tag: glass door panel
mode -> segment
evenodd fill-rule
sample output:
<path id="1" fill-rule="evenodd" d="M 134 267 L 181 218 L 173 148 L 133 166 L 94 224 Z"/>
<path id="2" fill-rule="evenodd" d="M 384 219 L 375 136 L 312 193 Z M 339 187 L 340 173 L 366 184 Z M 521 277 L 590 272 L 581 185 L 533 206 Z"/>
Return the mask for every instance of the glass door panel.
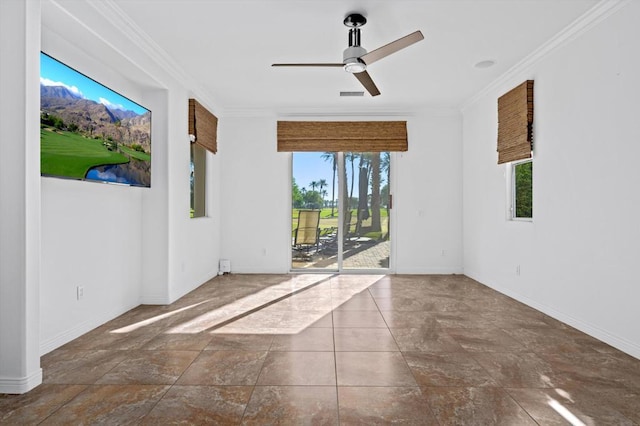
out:
<path id="1" fill-rule="evenodd" d="M 311 269 L 333 270 L 337 271 L 339 267 L 338 252 L 338 219 L 339 215 L 338 190 L 338 153 L 308 152 L 294 152 L 292 162 L 292 199 L 291 230 L 292 270 Z"/>
<path id="2" fill-rule="evenodd" d="M 344 155 L 343 181 L 344 209 L 342 234 L 343 238 L 342 269 L 372 269 L 389 268 L 390 246 L 390 205 L 389 201 L 390 163 L 390 152 L 361 153 L 347 151 Z"/>

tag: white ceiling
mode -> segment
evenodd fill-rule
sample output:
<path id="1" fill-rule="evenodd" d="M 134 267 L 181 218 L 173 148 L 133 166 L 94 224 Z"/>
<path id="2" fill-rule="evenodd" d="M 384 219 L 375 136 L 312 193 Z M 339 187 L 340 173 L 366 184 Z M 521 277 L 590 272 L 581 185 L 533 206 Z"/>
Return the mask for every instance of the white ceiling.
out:
<path id="1" fill-rule="evenodd" d="M 125 23 L 136 33 L 148 36 L 162 55 L 188 75 L 206 95 L 227 111 L 250 109 L 277 111 L 313 110 L 404 111 L 426 108 L 446 109 L 458 107 L 596 5 L 596 0 L 295 0 L 108 0 L 107 6 L 126 16 Z M 349 12 L 360 12 L 369 20 L 362 30 L 362 46 L 370 51 L 416 30 L 421 30 L 425 36 L 424 40 L 371 65 L 368 70 L 382 94 L 376 97 L 340 98 L 338 92 L 364 90 L 355 77 L 338 68 L 271 68 L 273 62 L 341 62 L 349 30 L 341 23 Z M 496 60 L 496 65 L 487 69 L 476 69 L 473 64 L 486 59 Z M 73 13 L 75 0 L 57 0 Z M 86 7 L 77 13 L 88 13 Z M 43 12 L 43 24 L 48 19 Z"/>

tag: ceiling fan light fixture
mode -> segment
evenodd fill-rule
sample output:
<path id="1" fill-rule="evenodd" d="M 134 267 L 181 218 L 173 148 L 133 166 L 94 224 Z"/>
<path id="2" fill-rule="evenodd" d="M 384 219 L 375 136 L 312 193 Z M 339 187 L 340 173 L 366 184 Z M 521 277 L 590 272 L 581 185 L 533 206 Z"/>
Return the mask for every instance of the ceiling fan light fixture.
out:
<path id="1" fill-rule="evenodd" d="M 343 58 L 344 70 L 350 73 L 359 73 L 365 71 L 367 66 L 360 58 L 368 52 L 360 46 L 349 46 L 343 53 Z"/>
<path id="2" fill-rule="evenodd" d="M 365 71 L 366 69 L 366 64 L 363 62 L 357 60 L 357 59 L 353 61 L 345 63 L 344 66 L 344 70 L 350 73 L 360 73 Z"/>

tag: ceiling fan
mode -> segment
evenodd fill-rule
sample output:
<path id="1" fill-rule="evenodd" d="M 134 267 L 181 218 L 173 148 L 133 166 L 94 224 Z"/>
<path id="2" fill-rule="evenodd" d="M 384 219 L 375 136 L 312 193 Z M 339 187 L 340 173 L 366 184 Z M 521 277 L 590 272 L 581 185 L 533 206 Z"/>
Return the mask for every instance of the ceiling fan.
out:
<path id="1" fill-rule="evenodd" d="M 343 63 L 276 63 L 271 65 L 274 67 L 342 67 L 346 71 L 354 75 L 372 96 L 378 96 L 380 92 L 367 71 L 367 67 L 373 63 L 379 60 L 413 44 L 424 39 L 424 37 L 421 31 L 416 31 L 410 34 L 374 50 L 369 52 L 360 45 L 361 38 L 360 29 L 367 21 L 363 15 L 357 13 L 353 13 L 346 16 L 343 22 L 345 26 L 349 27 L 349 46 L 343 51 Z"/>

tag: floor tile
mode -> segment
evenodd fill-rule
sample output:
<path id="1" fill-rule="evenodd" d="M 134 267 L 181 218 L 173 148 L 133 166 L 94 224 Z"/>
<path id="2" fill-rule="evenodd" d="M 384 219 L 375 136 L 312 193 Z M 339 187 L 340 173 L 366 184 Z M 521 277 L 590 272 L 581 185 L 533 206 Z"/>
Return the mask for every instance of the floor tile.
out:
<path id="1" fill-rule="evenodd" d="M 589 389 L 581 386 L 577 388 L 535 389 L 526 388 L 510 389 L 505 389 L 518 404 L 526 410 L 534 420 L 540 424 L 549 425 L 583 424 L 588 425 L 608 424 L 613 425 L 635 425 L 640 419 L 640 407 L 637 403 L 640 399 L 640 394 L 634 393 L 624 389 L 599 388 Z"/>
<path id="2" fill-rule="evenodd" d="M 199 351 L 205 348 L 209 343 L 212 337 L 211 335 L 202 333 L 194 334 L 173 334 L 161 333 L 142 346 L 141 349 L 146 350 L 180 350 Z"/>
<path id="3" fill-rule="evenodd" d="M 637 361 L 633 361 L 626 357 L 621 358 L 613 354 L 591 353 L 579 353 L 547 354 L 543 353 L 538 355 L 551 366 L 556 373 L 561 385 L 570 384 L 581 384 L 587 386 L 596 386 L 616 388 L 626 388 L 640 390 L 640 369 Z"/>
<path id="4" fill-rule="evenodd" d="M 125 350 L 138 349 L 158 335 L 163 329 L 156 326 L 152 327 L 144 327 L 132 329 L 130 332 L 118 327 L 110 326 L 102 326 L 65 345 L 64 349 L 83 350 Z"/>
<path id="5" fill-rule="evenodd" d="M 336 365 L 338 386 L 418 386 L 408 366 L 400 352 L 336 352 Z"/>
<path id="6" fill-rule="evenodd" d="M 83 351 L 65 350 L 58 350 L 43 359 L 42 363 L 44 383 L 68 384 L 93 384 L 99 379 L 120 363 L 127 359 L 128 351 L 109 350 Z"/>
<path id="7" fill-rule="evenodd" d="M 380 311 L 388 327 L 393 328 L 423 328 L 427 329 L 442 328 L 437 320 L 438 313 L 430 312 L 397 311 L 396 311 Z"/>
<path id="8" fill-rule="evenodd" d="M 264 364 L 256 385 L 336 385 L 335 367 L 334 356 L 333 352 L 269 352 L 264 362 Z"/>
<path id="9" fill-rule="evenodd" d="M 464 351 L 461 345 L 446 332 L 438 327 L 426 327 L 422 328 L 390 328 L 391 332 L 401 351 L 406 352 L 418 351 L 436 353 L 444 353 Z"/>
<path id="10" fill-rule="evenodd" d="M 522 388 L 526 387 L 531 388 L 545 388 L 554 387 L 561 384 L 556 374 L 553 370 L 550 364 L 534 353 L 472 353 L 473 358 L 478 361 L 501 386 L 505 387 Z"/>
<path id="11" fill-rule="evenodd" d="M 273 339 L 273 335 L 269 334 L 227 334 L 215 332 L 212 332 L 209 344 L 203 349 L 208 350 L 231 351 L 237 350 L 258 351 L 267 351 L 271 346 Z"/>
<path id="12" fill-rule="evenodd" d="M 344 299 L 345 298 L 333 298 L 333 309 L 340 311 L 371 311 L 378 312 L 378 307 L 373 298 L 369 295 L 360 295 L 354 296 Z"/>
<path id="13" fill-rule="evenodd" d="M 398 346 L 389 330 L 385 328 L 337 328 L 334 330 L 335 346 L 335 351 L 361 352 L 368 351 L 388 352 L 393 351 L 399 351 Z"/>
<path id="14" fill-rule="evenodd" d="M 179 385 L 254 385 L 258 377 L 259 373 L 267 354 L 267 351 L 203 351 L 182 375 L 176 383 Z"/>
<path id="15" fill-rule="evenodd" d="M 308 328 L 300 331 L 287 334 L 277 335 L 273 337 L 273 342 L 270 349 L 272 351 L 334 351 L 334 345 L 333 330 L 330 328 Z"/>
<path id="16" fill-rule="evenodd" d="M 441 425 L 529 425 L 533 426 L 538 425 L 503 389 L 494 387 L 462 387 L 458 388 L 442 387 L 430 387 L 422 389 L 435 416 Z"/>
<path id="17" fill-rule="evenodd" d="M 338 425 L 338 420 L 336 386 L 256 386 L 248 405 L 242 423 L 246 425 Z"/>
<path id="18" fill-rule="evenodd" d="M 173 386 L 144 418 L 143 424 L 147 425 L 172 424 L 236 424 L 240 423 L 253 388 L 249 386 Z"/>
<path id="19" fill-rule="evenodd" d="M 540 424 L 640 424 L 640 360 L 639 360 L 462 275 L 231 274 L 213 278 L 169 306 L 140 306 L 41 357 L 44 384 L 24 395 L 0 395 L 0 424 L 165 424 L 187 422 L 195 424 L 486 424 L 526 425 L 536 421 Z"/>
<path id="20" fill-rule="evenodd" d="M 496 382 L 485 369 L 480 366 L 471 356 L 466 353 L 458 353 L 436 354 L 417 352 L 403 353 L 406 361 L 418 384 L 422 386 L 476 387 L 489 386 L 498 386 Z"/>
<path id="21" fill-rule="evenodd" d="M 526 347 L 502 330 L 498 329 L 445 329 L 449 335 L 453 337 L 465 350 L 475 352 L 522 352 L 527 351 Z"/>
<path id="22" fill-rule="evenodd" d="M 140 350 L 138 351 L 131 351 L 127 358 L 97 381 L 98 384 L 173 384 L 200 353 L 197 351 L 150 351 Z"/>
<path id="23" fill-rule="evenodd" d="M 43 420 L 63 405 L 87 388 L 87 385 L 66 385 L 44 384 L 25 394 L 17 395 L 0 394 L 0 424 L 37 424 Z"/>
<path id="24" fill-rule="evenodd" d="M 534 328 L 516 328 L 514 329 L 504 329 L 505 333 L 522 343 L 529 351 L 540 353 L 560 353 L 607 352 L 606 349 L 610 347 L 573 329 L 562 329 L 550 328 L 546 329 Z M 597 351 L 598 347 L 602 351 Z"/>
<path id="25" fill-rule="evenodd" d="M 80 424 L 116 424 L 121 425 L 138 424 L 143 417 L 147 414 L 167 391 L 170 386 L 150 385 L 92 385 L 71 401 L 45 420 L 41 425 Z"/>
<path id="26" fill-rule="evenodd" d="M 297 310 L 285 312 L 281 320 L 280 326 L 285 327 L 302 329 L 309 328 L 333 328 L 333 321 L 332 314 L 330 309 L 326 309 L 324 310 Z"/>
<path id="27" fill-rule="evenodd" d="M 391 424 L 414 425 L 439 425 L 429 407 L 426 399 L 419 388 L 413 387 L 338 387 L 338 394 L 340 421 L 341 425 L 386 425 Z"/>
<path id="28" fill-rule="evenodd" d="M 386 328 L 387 326 L 382 316 L 379 312 L 367 311 L 333 311 L 333 319 L 334 327 L 341 328 L 352 328 L 356 327 L 373 328 Z"/>

